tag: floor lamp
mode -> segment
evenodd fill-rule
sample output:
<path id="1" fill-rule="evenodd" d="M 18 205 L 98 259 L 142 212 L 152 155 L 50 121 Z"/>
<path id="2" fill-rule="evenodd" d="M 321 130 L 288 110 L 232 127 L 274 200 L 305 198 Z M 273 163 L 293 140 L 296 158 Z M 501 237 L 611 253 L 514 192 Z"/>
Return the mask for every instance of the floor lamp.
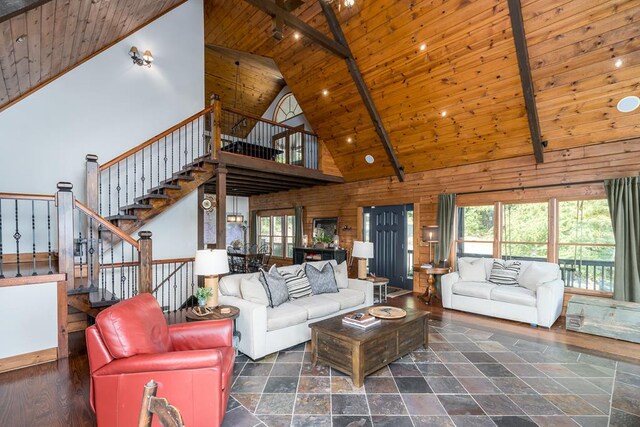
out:
<path id="1" fill-rule="evenodd" d="M 196 251 L 194 267 L 194 273 L 197 275 L 205 276 L 205 288 L 212 288 L 212 293 L 207 300 L 207 307 L 214 308 L 218 306 L 218 276 L 229 272 L 229 267 L 227 253 L 226 249 L 205 249 Z"/>
<path id="2" fill-rule="evenodd" d="M 367 276 L 366 259 L 373 258 L 374 255 L 373 242 L 354 241 L 352 255 L 354 258 L 358 258 L 358 279 L 366 279 Z"/>

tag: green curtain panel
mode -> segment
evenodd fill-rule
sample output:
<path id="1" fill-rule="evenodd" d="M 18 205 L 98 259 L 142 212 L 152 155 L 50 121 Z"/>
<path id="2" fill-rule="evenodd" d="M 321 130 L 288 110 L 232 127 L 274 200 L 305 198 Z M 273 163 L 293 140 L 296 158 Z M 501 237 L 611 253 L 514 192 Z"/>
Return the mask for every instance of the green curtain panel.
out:
<path id="1" fill-rule="evenodd" d="M 298 205 L 295 209 L 294 232 L 294 247 L 301 247 L 303 238 L 303 207 Z"/>
<path id="2" fill-rule="evenodd" d="M 257 218 L 258 218 L 256 209 L 250 212 L 250 222 L 249 226 L 250 234 L 250 242 L 248 242 L 252 245 L 257 244 L 258 236 L 258 228 L 259 226 Z"/>
<path id="3" fill-rule="evenodd" d="M 438 248 L 436 252 L 436 257 L 435 262 L 448 259 L 453 238 L 455 214 L 455 206 L 456 194 L 440 194 L 438 200 L 437 223 L 439 230 L 439 235 Z"/>
<path id="4" fill-rule="evenodd" d="M 614 299 L 623 301 L 640 302 L 640 177 L 627 177 L 617 179 L 605 180 L 605 184 L 615 240 L 615 262 Z"/>

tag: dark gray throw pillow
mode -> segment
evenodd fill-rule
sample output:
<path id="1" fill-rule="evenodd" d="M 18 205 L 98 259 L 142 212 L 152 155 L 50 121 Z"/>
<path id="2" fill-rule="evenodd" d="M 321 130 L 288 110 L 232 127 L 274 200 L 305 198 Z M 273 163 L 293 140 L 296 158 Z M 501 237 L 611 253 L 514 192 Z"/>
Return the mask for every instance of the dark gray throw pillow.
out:
<path id="1" fill-rule="evenodd" d="M 332 266 L 328 261 L 320 270 L 309 264 L 305 264 L 305 272 L 309 280 L 313 294 L 316 295 L 326 293 L 338 293 L 338 288 L 334 271 Z"/>
<path id="2" fill-rule="evenodd" d="M 273 308 L 278 306 L 285 302 L 289 301 L 289 294 L 285 279 L 278 271 L 274 263 L 268 272 L 261 269 L 259 279 L 266 292 L 269 302 L 269 306 Z"/>

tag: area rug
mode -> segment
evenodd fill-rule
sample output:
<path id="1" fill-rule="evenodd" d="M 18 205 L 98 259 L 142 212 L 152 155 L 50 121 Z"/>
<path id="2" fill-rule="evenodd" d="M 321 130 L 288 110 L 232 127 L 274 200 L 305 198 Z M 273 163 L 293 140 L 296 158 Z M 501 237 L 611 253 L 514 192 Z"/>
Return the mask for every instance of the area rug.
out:
<path id="1" fill-rule="evenodd" d="M 395 298 L 403 295 L 410 294 L 413 292 L 409 290 L 399 290 L 387 294 L 387 298 Z"/>
<path id="2" fill-rule="evenodd" d="M 430 321 L 429 347 L 417 350 L 366 378 L 363 387 L 356 388 L 349 377 L 324 365 L 312 366 L 308 344 L 302 344 L 253 362 L 244 355 L 239 356 L 235 365 L 235 376 L 223 425 L 230 427 L 279 426 L 394 426 L 640 426 L 640 366 L 570 350 L 560 345 L 549 345 L 494 331 L 470 328 L 465 324 L 446 321 Z"/>

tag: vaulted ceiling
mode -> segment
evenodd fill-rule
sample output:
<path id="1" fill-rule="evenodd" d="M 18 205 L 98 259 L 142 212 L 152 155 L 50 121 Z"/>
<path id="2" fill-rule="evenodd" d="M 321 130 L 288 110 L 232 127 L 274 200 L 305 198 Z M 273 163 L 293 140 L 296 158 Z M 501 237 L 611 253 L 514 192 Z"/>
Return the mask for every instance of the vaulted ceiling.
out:
<path id="1" fill-rule="evenodd" d="M 186 0 L 10 0 L 0 5 L 0 109 L 13 101 L 17 100 L 100 51 L 133 32 Z"/>
<path id="2" fill-rule="evenodd" d="M 470 1 L 466 0 L 356 0 L 354 7 L 335 10 L 342 28 L 400 161 L 406 172 L 412 172 L 525 155 L 534 159 L 507 0 Z M 639 112 L 625 114 L 618 112 L 615 106 L 620 98 L 637 93 L 640 85 L 640 52 L 638 35 L 640 3 L 622 0 L 522 0 L 522 12 L 542 136 L 548 143 L 546 150 L 556 150 L 637 136 L 640 130 Z M 362 100 L 343 60 L 303 37 L 297 40 L 290 28 L 285 28 L 284 39 L 279 42 L 272 38 L 272 17 L 243 1 L 210 0 L 205 2 L 205 43 L 273 58 L 302 107 L 313 128 L 325 142 L 335 161 L 348 181 L 395 175 Z M 331 38 L 330 32 L 318 1 L 307 1 L 292 13 Z M 363 157 L 372 154 L 376 160 L 373 165 L 366 164 Z"/>

